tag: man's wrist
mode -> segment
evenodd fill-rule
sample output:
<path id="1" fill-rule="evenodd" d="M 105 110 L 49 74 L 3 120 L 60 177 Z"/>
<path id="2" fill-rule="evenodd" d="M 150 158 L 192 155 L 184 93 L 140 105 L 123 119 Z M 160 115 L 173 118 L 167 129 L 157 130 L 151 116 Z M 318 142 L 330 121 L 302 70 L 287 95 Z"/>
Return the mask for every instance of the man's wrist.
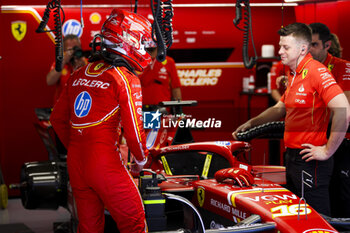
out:
<path id="1" fill-rule="evenodd" d="M 332 150 L 329 149 L 328 145 L 325 145 L 325 154 L 327 159 L 331 158 L 335 151 L 333 149 L 333 153 Z"/>
<path id="2" fill-rule="evenodd" d="M 147 162 L 147 157 L 145 157 L 142 161 L 138 161 L 135 157 L 134 159 L 136 163 L 140 166 L 144 166 Z"/>

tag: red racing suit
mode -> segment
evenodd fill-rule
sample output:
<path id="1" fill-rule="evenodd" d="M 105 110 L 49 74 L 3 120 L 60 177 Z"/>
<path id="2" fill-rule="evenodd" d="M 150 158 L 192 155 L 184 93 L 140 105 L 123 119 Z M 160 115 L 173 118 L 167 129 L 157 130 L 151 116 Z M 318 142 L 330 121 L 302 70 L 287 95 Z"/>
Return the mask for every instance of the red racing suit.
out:
<path id="1" fill-rule="evenodd" d="M 56 132 L 68 150 L 67 159 L 69 177 L 77 207 L 79 222 L 78 229 L 80 233 L 102 233 L 104 229 L 104 211 L 106 207 L 116 222 L 120 232 L 146 232 L 145 215 L 141 197 L 136 186 L 121 157 L 118 147 L 118 127 L 123 126 L 124 134 L 129 148 L 137 161 L 144 161 L 148 155 L 142 123 L 142 98 L 140 80 L 125 67 L 114 67 L 102 61 L 96 61 L 85 66 L 74 73 L 68 81 L 66 86 L 52 113 L 50 120 Z"/>

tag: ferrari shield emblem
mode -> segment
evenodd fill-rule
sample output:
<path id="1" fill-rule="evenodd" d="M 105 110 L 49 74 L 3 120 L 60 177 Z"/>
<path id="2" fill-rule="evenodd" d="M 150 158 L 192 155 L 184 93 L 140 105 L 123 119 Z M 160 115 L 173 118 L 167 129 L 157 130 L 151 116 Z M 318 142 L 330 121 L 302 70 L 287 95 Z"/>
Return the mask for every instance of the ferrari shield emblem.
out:
<path id="1" fill-rule="evenodd" d="M 328 65 L 328 69 L 331 73 L 334 67 L 334 64 L 330 64 Z"/>
<path id="2" fill-rule="evenodd" d="M 203 188 L 199 187 L 197 190 L 197 197 L 200 208 L 201 207 L 203 206 L 205 198 L 205 192 Z"/>
<path id="3" fill-rule="evenodd" d="M 304 69 L 302 73 L 302 79 L 304 79 L 308 73 L 308 69 Z"/>
<path id="4" fill-rule="evenodd" d="M 12 34 L 17 41 L 20 41 L 25 37 L 27 29 L 27 23 L 24 21 L 15 21 L 11 23 L 11 28 Z"/>

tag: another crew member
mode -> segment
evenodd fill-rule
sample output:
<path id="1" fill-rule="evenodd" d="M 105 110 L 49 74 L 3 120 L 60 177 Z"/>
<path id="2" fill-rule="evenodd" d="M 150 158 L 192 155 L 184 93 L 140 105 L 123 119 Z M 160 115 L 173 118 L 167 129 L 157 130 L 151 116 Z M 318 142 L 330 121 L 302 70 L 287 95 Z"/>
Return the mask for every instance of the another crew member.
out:
<path id="1" fill-rule="evenodd" d="M 287 76 L 288 76 L 289 68 L 286 66 L 280 61 L 274 64 L 273 64 L 270 70 L 270 85 L 271 95 L 272 99 L 276 102 L 278 102 L 283 94 L 286 88 Z"/>
<path id="2" fill-rule="evenodd" d="M 163 62 L 159 62 L 156 58 L 157 52 L 157 48 L 155 48 L 150 51 L 152 58 L 151 64 L 139 75 L 141 81 L 143 97 L 143 104 L 147 110 L 147 105 L 151 107 L 149 110 L 153 110 L 151 106 L 157 105 L 163 101 L 178 100 L 182 100 L 181 91 L 181 86 L 177 72 L 174 59 L 168 56 L 166 58 Z"/>
<path id="3" fill-rule="evenodd" d="M 280 40 L 280 48 L 279 53 L 282 63 L 288 66 L 290 70 L 286 92 L 276 104 L 237 128 L 233 135 L 235 139 L 237 133 L 258 125 L 277 120 L 285 115 L 285 125 L 284 142 L 286 146 L 286 173 L 287 187 L 300 197 L 302 184 L 302 170 L 311 175 L 304 180 L 308 185 L 304 186 L 304 196 L 308 204 L 320 213 L 330 216 L 329 195 L 328 189 L 333 165 L 332 156 L 342 141 L 344 137 L 350 118 L 349 104 L 342 90 L 337 84 L 329 70 L 324 65 L 313 59 L 309 51 L 312 40 L 312 33 L 310 27 L 301 23 L 293 23 L 279 30 Z M 330 110 L 333 114 L 331 132 L 328 141 L 326 135 Z"/>
<path id="4" fill-rule="evenodd" d="M 349 139 L 345 138 L 337 150 L 334 155 L 334 166 L 330 188 L 331 212 L 331 217 L 350 217 L 350 173 L 349 175 L 350 167 L 350 143 Z M 313 32 L 312 39 L 312 45 L 310 49 L 310 52 L 315 59 L 327 66 L 330 71 L 334 75 L 335 79 L 344 92 L 349 102 L 350 100 L 350 71 L 348 71 L 350 67 L 350 62 L 331 55 L 329 51 L 332 47 L 333 42 L 331 33 L 327 26 L 321 23 L 312 23 L 310 26 Z M 334 51 L 338 51 L 341 49 L 335 49 Z"/>
<path id="5" fill-rule="evenodd" d="M 64 50 L 62 66 L 62 71 L 57 72 L 55 68 L 55 61 L 52 65 L 49 72 L 46 77 L 47 85 L 49 86 L 56 85 L 56 91 L 54 97 L 54 104 L 56 103 L 68 79 L 74 71 L 83 66 L 86 65 L 87 62 L 85 58 L 81 49 L 81 43 L 79 37 L 73 34 L 69 34 L 64 37 L 63 42 L 63 48 Z"/>

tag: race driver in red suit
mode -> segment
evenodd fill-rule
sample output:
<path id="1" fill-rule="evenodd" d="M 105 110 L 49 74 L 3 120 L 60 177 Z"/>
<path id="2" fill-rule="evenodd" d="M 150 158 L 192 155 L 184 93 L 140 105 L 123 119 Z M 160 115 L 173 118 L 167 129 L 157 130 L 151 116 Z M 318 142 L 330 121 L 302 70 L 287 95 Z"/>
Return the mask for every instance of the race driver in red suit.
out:
<path id="1" fill-rule="evenodd" d="M 144 17 L 119 9 L 115 9 L 102 27 L 101 34 L 95 36 L 92 45 L 94 54 L 87 65 L 76 71 L 68 81 L 67 85 L 54 108 L 50 120 L 56 132 L 68 150 L 67 160 L 69 177 L 77 207 L 79 224 L 78 233 L 104 233 L 104 212 L 105 208 L 109 211 L 116 223 L 120 232 L 147 232 L 144 210 L 141 197 L 135 184 L 125 165 L 118 148 L 118 127 L 123 126 L 125 139 L 134 157 L 132 171 L 139 172 L 147 161 L 148 152 L 145 145 L 145 138 L 142 119 L 142 98 L 140 81 L 134 73 L 134 68 L 139 72 L 151 61 L 151 57 L 146 51 L 146 47 L 152 44 L 151 25 Z"/>

